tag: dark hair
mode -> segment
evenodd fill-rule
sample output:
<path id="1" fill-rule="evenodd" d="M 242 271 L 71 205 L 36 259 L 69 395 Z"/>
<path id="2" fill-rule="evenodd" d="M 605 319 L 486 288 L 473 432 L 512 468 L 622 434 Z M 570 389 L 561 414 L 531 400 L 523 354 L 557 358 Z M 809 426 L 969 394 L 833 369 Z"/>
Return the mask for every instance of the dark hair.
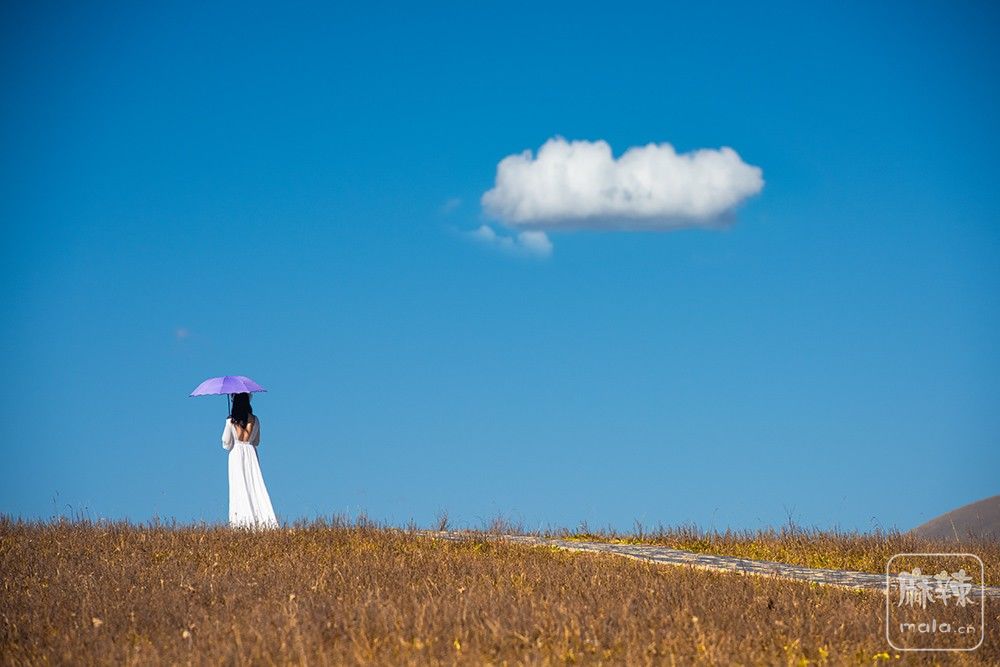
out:
<path id="1" fill-rule="evenodd" d="M 244 429 L 248 429 L 249 418 L 253 413 L 250 403 L 250 394 L 245 392 L 233 394 L 230 418 L 233 424 L 239 426 Z"/>

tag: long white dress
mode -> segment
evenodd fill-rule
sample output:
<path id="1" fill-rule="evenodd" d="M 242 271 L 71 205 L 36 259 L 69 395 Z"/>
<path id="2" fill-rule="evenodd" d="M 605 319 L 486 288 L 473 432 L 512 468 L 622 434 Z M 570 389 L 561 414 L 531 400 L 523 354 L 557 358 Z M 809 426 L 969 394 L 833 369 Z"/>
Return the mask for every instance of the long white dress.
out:
<path id="1" fill-rule="evenodd" d="M 229 503 L 229 524 L 234 527 L 271 528 L 279 526 L 261 473 L 257 451 L 260 439 L 259 418 L 255 416 L 248 442 L 237 439 L 236 429 L 228 417 L 222 436 L 222 447 L 228 451 Z"/>

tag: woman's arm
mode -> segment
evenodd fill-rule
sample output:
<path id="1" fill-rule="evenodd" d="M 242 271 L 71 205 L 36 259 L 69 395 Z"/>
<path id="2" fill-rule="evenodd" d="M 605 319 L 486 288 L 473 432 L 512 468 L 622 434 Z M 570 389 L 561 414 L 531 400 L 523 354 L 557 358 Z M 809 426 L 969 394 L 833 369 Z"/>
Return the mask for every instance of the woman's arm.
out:
<path id="1" fill-rule="evenodd" d="M 251 444 L 255 447 L 259 445 L 260 439 L 260 419 L 254 414 L 254 419 L 255 423 L 251 440 Z"/>
<path id="2" fill-rule="evenodd" d="M 227 418 L 222 437 L 222 446 L 225 450 L 230 451 L 234 444 L 231 422 Z"/>

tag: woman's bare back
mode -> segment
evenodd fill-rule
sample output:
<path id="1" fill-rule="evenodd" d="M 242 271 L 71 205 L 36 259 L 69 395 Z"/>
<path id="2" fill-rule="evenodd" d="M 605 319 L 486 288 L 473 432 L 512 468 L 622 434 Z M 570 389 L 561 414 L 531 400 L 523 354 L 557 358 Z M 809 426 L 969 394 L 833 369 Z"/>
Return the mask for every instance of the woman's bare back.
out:
<path id="1" fill-rule="evenodd" d="M 238 439 L 242 442 L 246 442 L 249 441 L 252 434 L 256 418 L 254 415 L 249 415 L 248 422 L 246 429 L 234 423 L 233 427 Z"/>

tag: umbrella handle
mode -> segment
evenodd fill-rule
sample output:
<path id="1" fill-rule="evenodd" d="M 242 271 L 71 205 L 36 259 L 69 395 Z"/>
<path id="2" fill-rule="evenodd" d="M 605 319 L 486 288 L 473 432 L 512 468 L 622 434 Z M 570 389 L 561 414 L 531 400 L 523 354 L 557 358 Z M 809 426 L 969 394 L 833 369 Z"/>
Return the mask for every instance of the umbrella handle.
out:
<path id="1" fill-rule="evenodd" d="M 228 410 L 227 415 L 228 417 L 231 413 L 231 399 L 230 394 L 227 393 L 227 406 Z"/>

